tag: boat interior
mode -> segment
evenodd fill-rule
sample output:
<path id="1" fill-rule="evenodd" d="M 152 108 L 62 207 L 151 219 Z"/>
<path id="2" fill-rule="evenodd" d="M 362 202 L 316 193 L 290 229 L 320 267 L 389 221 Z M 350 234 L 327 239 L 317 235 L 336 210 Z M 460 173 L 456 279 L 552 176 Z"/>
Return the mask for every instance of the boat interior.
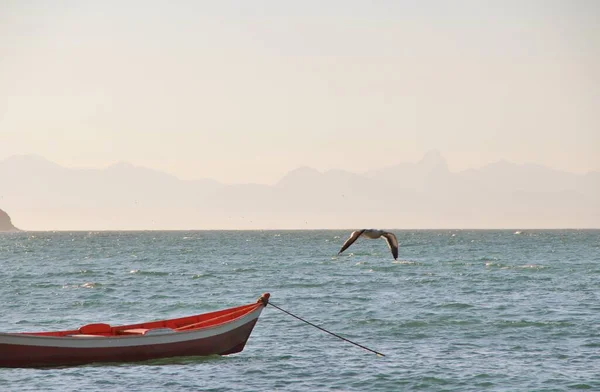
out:
<path id="1" fill-rule="evenodd" d="M 24 332 L 20 334 L 39 336 L 58 337 L 92 338 L 144 336 L 163 334 L 185 332 L 214 327 L 230 322 L 243 316 L 261 306 L 261 302 L 208 313 L 179 318 L 118 326 L 114 326 L 104 323 L 93 323 L 84 325 L 77 329 L 71 330 L 48 332 Z"/>

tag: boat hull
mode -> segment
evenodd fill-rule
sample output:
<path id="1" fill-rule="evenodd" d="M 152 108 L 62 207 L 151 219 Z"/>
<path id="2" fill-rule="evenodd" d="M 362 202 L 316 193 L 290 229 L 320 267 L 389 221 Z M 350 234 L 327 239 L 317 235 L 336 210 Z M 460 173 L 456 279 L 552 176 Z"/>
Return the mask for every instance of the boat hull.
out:
<path id="1" fill-rule="evenodd" d="M 102 362 L 132 362 L 183 356 L 227 355 L 242 351 L 264 307 L 261 305 L 243 316 L 229 322 L 210 327 L 187 331 L 141 336 L 87 337 L 75 337 L 35 336 L 17 333 L 0 333 L 0 367 L 43 367 L 68 366 Z"/>

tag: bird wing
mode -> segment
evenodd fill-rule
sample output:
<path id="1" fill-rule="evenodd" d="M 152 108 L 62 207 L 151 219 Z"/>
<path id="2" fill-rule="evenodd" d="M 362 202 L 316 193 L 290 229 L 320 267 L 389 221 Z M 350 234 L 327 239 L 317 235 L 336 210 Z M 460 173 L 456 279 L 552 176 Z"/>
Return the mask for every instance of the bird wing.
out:
<path id="1" fill-rule="evenodd" d="M 343 252 L 345 250 L 356 241 L 365 230 L 366 229 L 361 229 L 363 230 L 353 231 L 349 238 L 345 241 L 340 250 L 338 253 L 339 254 Z"/>
<path id="2" fill-rule="evenodd" d="M 387 244 L 390 249 L 395 260 L 397 260 L 398 256 L 398 242 L 397 238 L 393 233 L 387 232 L 382 235 L 385 237 Z"/>

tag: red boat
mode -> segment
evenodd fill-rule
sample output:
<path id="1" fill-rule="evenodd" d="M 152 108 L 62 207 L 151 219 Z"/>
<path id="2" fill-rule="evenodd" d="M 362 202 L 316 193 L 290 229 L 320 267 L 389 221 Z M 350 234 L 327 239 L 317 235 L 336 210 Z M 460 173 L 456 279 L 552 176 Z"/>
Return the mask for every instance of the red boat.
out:
<path id="1" fill-rule="evenodd" d="M 0 367 L 45 367 L 77 365 L 100 362 L 128 362 L 182 356 L 226 355 L 242 351 L 263 309 L 268 303 L 270 293 L 265 293 L 255 303 L 223 310 L 186 317 L 120 326 L 113 326 L 103 323 L 88 324 L 74 330 L 49 332 L 7 333 L 0 333 Z"/>

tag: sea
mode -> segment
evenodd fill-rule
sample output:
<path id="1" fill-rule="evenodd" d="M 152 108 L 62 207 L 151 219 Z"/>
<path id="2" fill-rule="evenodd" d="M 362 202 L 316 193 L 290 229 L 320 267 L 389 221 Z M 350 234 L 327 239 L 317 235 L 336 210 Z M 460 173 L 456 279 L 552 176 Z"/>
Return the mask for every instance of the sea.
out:
<path id="1" fill-rule="evenodd" d="M 95 321 L 116 325 L 190 315 L 254 302 L 263 293 L 270 292 L 272 303 L 298 317 L 361 346 L 356 346 L 269 305 L 263 312 L 243 352 L 228 356 L 186 357 L 135 363 L 94 364 L 72 367 L 32 369 L 0 369 L 0 391 L 445 391 L 600 391 L 600 230 L 393 230 L 400 242 L 399 259 L 394 260 L 384 240 L 360 239 L 340 255 L 336 255 L 351 230 L 29 232 L 0 234 L 0 313 L 3 319 L 1 332 L 42 331 L 72 329 Z"/>

